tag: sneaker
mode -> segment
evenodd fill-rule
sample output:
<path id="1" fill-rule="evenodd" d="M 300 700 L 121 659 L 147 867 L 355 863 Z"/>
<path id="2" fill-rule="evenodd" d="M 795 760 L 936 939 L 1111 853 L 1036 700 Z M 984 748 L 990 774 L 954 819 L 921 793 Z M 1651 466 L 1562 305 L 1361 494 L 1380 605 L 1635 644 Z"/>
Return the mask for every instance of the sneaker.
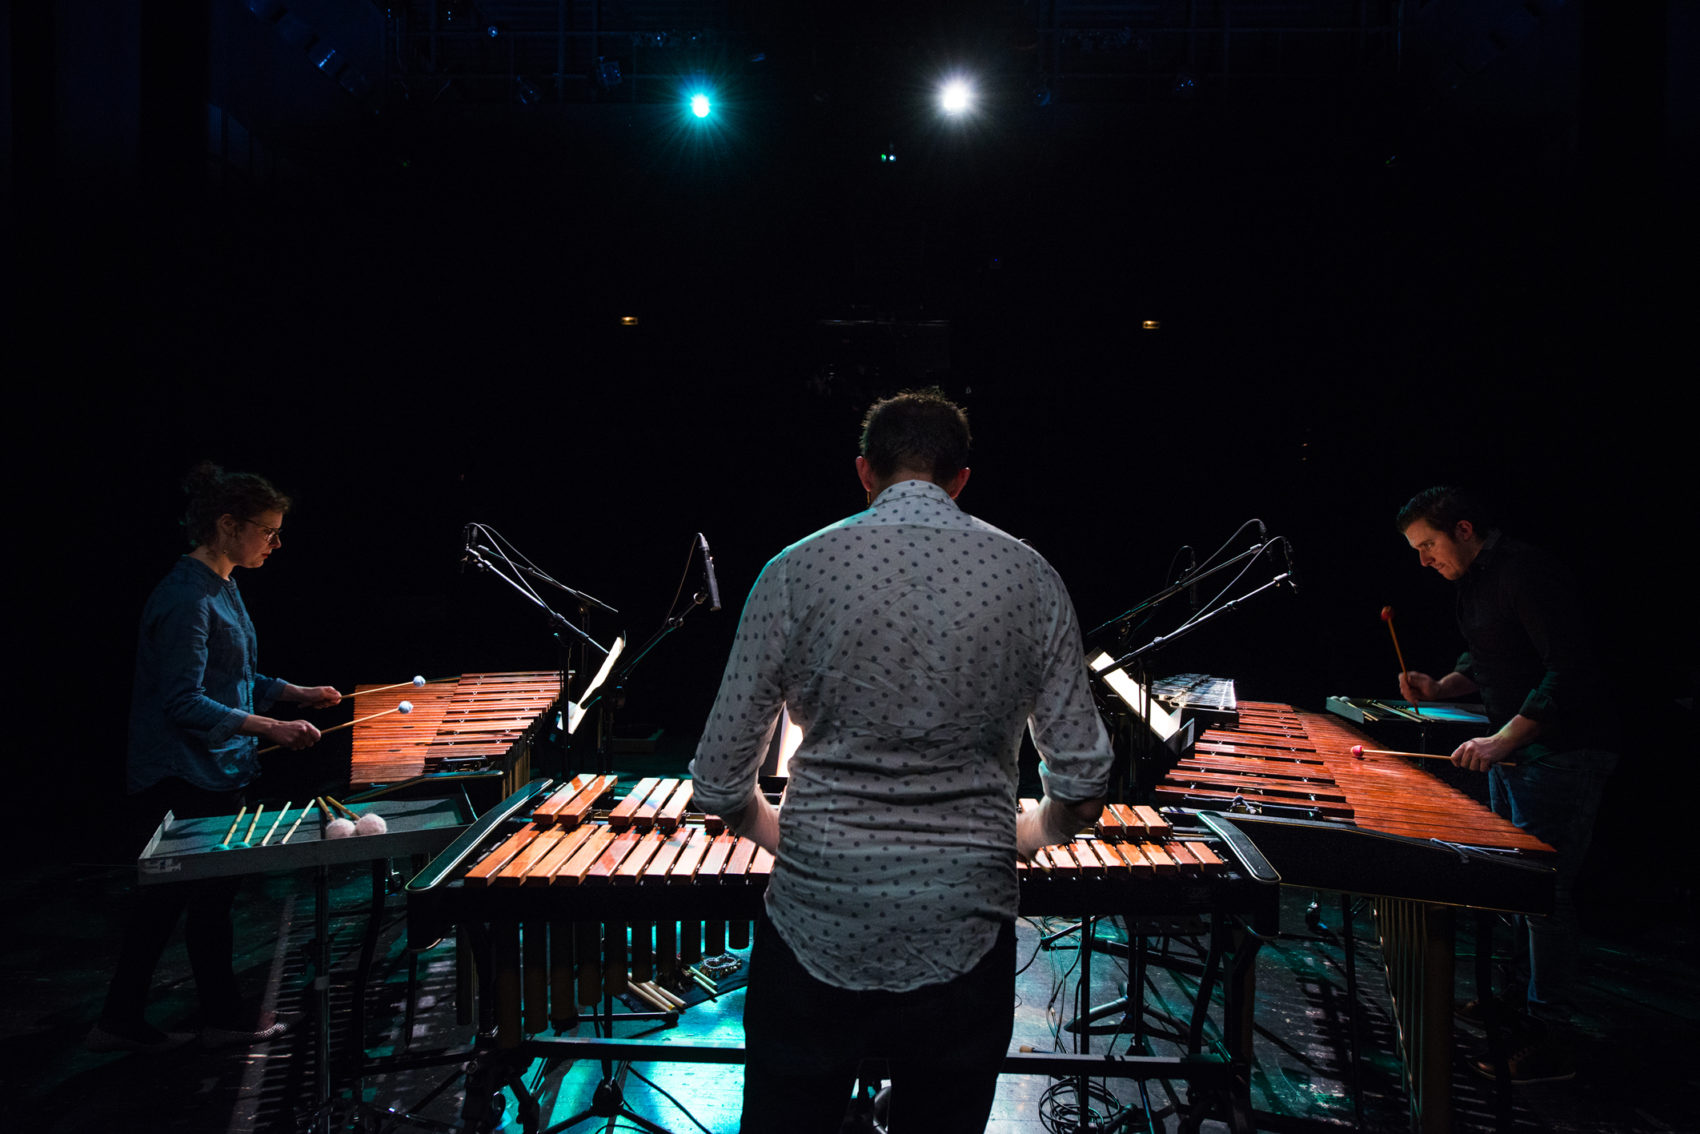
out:
<path id="1" fill-rule="evenodd" d="M 96 1053 L 127 1052 L 160 1053 L 183 1047 L 195 1038 L 193 1033 L 163 1032 L 144 1022 L 117 1027 L 98 1021 L 86 1035 L 83 1042 L 86 1049 Z"/>
<path id="2" fill-rule="evenodd" d="M 1568 1045 L 1550 1038 L 1530 1039 L 1513 1049 L 1507 1060 L 1508 1080 L 1515 1085 L 1562 1081 L 1574 1078 L 1577 1072 L 1576 1058 Z M 1479 1058 L 1472 1061 L 1472 1067 L 1479 1074 L 1489 1079 L 1497 1079 L 1495 1061 L 1491 1058 Z"/>
<path id="3" fill-rule="evenodd" d="M 199 1037 L 203 1046 L 214 1048 L 223 1047 L 246 1046 L 270 1041 L 284 1036 L 289 1030 L 288 1024 L 278 1019 L 274 1011 L 262 1011 L 250 1026 L 226 1027 L 208 1025 L 203 1027 Z"/>

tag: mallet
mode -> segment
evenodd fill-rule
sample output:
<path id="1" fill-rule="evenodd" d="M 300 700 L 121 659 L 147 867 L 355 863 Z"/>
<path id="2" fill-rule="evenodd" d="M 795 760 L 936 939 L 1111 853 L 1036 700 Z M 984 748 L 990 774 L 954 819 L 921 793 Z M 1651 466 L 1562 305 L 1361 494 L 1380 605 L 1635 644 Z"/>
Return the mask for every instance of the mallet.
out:
<path id="1" fill-rule="evenodd" d="M 284 836 L 280 841 L 280 845 L 286 844 L 299 826 L 301 822 L 312 808 L 313 804 L 309 803 L 304 805 L 301 813 L 291 825 Z"/>
<path id="2" fill-rule="evenodd" d="M 416 675 L 409 681 L 400 682 L 389 685 L 356 691 L 344 695 L 342 700 L 348 700 L 354 697 L 410 686 L 417 688 L 422 688 L 428 683 L 423 676 Z"/>
<path id="3" fill-rule="evenodd" d="M 403 700 L 394 708 L 375 713 L 321 730 L 321 736 L 367 721 L 393 713 L 410 714 L 413 708 L 411 702 Z M 256 754 L 262 754 L 282 748 L 282 745 L 273 745 L 259 750 Z"/>
<path id="4" fill-rule="evenodd" d="M 1395 611 L 1391 605 L 1384 605 L 1380 613 L 1381 620 L 1387 624 L 1394 645 L 1402 676 L 1409 672 L 1402 655 L 1393 621 Z M 1420 706 L 1413 700 L 1412 709 L 1414 714 L 1420 716 Z"/>
<path id="5" fill-rule="evenodd" d="M 230 841 L 242 819 L 247 814 L 247 806 L 243 804 L 233 821 L 230 828 L 220 846 L 223 849 L 228 849 Z"/>
<path id="6" fill-rule="evenodd" d="M 289 809 L 292 801 L 287 801 L 274 819 L 272 824 L 262 841 L 261 846 L 265 846 L 269 844 L 270 840 Z"/>
<path id="7" fill-rule="evenodd" d="M 1382 755 L 1415 759 L 1430 759 L 1451 760 L 1451 754 L 1409 752 L 1405 751 L 1371 749 L 1360 744 L 1351 746 L 1350 752 L 1355 759 L 1362 760 L 1368 755 Z M 1502 762 L 1497 766 L 1508 767 L 1515 767 L 1515 763 L 1507 762 Z"/>

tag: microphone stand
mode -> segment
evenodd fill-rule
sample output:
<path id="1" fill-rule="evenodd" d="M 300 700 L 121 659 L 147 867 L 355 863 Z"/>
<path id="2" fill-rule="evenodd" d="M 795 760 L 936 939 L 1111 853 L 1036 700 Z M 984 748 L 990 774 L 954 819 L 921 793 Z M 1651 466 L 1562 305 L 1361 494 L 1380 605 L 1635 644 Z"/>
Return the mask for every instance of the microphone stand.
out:
<path id="1" fill-rule="evenodd" d="M 609 652 L 586 631 L 543 601 L 536 593 L 486 558 L 491 549 L 470 542 L 465 550 L 463 562 L 471 564 L 480 572 L 494 575 L 539 609 L 560 651 L 561 663 L 561 682 L 558 703 L 567 699 L 570 681 L 576 672 L 574 650 L 592 649 L 605 658 Z M 590 606 L 617 615 L 616 609 L 588 594 L 565 585 L 542 572 L 504 557 L 504 563 L 517 571 L 556 588 L 572 597 L 577 604 L 580 618 L 584 618 Z"/>
<path id="2" fill-rule="evenodd" d="M 625 684 L 642 661 L 668 636 L 682 626 L 686 617 L 691 611 L 715 598 L 712 610 L 720 609 L 706 541 L 699 533 L 694 543 L 702 548 L 705 559 L 705 589 L 695 592 L 687 605 L 676 613 L 670 611 L 656 631 L 612 672 L 602 691 L 589 698 L 580 708 L 587 710 L 611 692 L 615 698 L 612 704 L 616 704 Z M 605 773 L 612 767 L 612 709 L 599 717 L 599 749 L 603 754 L 601 770 Z"/>
<path id="3" fill-rule="evenodd" d="M 1177 594 L 1230 567 L 1253 558 L 1269 546 L 1269 542 L 1259 542 L 1240 553 L 1199 573 L 1184 575 L 1162 590 L 1121 614 L 1096 627 L 1087 634 L 1088 638 L 1117 627 L 1147 611 L 1152 610 Z"/>
<path id="4" fill-rule="evenodd" d="M 567 630 L 585 644 L 596 649 L 603 657 L 609 652 L 585 631 L 557 612 L 540 598 L 510 578 L 484 557 L 485 548 L 469 547 L 466 551 L 467 561 L 481 572 L 493 574 L 534 605 L 545 615 L 545 621 L 558 638 L 561 630 Z M 519 567 L 522 572 L 535 575 L 576 597 L 594 604 L 602 609 L 610 611 L 614 609 L 589 596 L 560 584 L 530 569 Z"/>
<path id="5" fill-rule="evenodd" d="M 1126 994 L 1100 1006 L 1092 1007 L 1064 1027 L 1078 1036 L 1091 1033 L 1094 1022 L 1117 1015 L 1122 1019 L 1112 1030 L 1119 1034 L 1131 1031 L 1131 1043 L 1138 1049 L 1144 1041 L 1143 981 L 1148 962 L 1136 915 L 1124 915 L 1128 928 L 1127 954 L 1130 976 Z M 1169 634 L 1160 636 L 1128 652 L 1096 672 L 1102 674 L 1137 664 L 1137 669 L 1129 671 L 1129 677 L 1140 683 L 1144 699 L 1138 710 L 1144 728 L 1140 730 L 1142 751 L 1151 748 L 1150 715 L 1153 695 L 1143 679 L 1148 676 L 1141 657 L 1182 638 L 1220 614 L 1236 610 L 1257 595 L 1293 581 L 1291 570 L 1278 574 L 1260 586 L 1201 617 L 1194 618 Z M 1218 566 L 1191 579 L 1184 578 L 1099 629 L 1119 624 L 1143 611 L 1156 607 L 1193 583 L 1237 562 L 1248 560 L 1269 547 L 1272 540 L 1253 547 Z M 1090 917 L 1084 922 L 1081 943 L 1084 972 L 1089 972 L 1087 956 L 1093 948 L 1114 952 L 1093 939 Z M 1079 1104 L 1085 1107 L 1084 1093 Z"/>
<path id="6" fill-rule="evenodd" d="M 1251 599 L 1266 591 L 1291 582 L 1294 574 L 1289 571 L 1276 575 L 1262 585 L 1242 596 L 1224 604 L 1210 613 L 1191 620 L 1169 634 L 1160 636 L 1124 655 L 1105 667 L 1104 671 L 1120 668 L 1134 661 L 1146 653 L 1158 649 L 1182 638 L 1219 615 L 1237 610 Z"/>

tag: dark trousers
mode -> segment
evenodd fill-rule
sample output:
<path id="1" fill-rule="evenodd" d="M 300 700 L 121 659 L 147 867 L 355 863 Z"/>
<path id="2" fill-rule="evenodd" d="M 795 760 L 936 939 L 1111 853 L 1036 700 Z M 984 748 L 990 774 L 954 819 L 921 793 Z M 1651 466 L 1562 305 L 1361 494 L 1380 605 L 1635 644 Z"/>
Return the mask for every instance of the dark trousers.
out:
<path id="1" fill-rule="evenodd" d="M 1615 754 L 1596 750 L 1578 750 L 1550 754 L 1511 768 L 1496 766 L 1489 770 L 1490 804 L 1496 813 L 1556 848 L 1555 906 L 1552 916 L 1522 918 L 1527 930 L 1516 943 L 1516 969 L 1527 965 L 1527 1012 L 1550 1023 L 1568 1024 L 1574 1009 L 1574 992 L 1580 955 L 1580 929 L 1575 889 L 1589 846 L 1605 782 L 1618 761 Z"/>
<path id="2" fill-rule="evenodd" d="M 179 920 L 186 915 L 185 940 L 204 1022 L 233 1024 L 240 1013 L 241 997 L 233 966 L 234 945 L 232 910 L 241 880 L 239 876 L 138 886 L 126 923 L 123 943 L 101 1016 L 110 1026 L 132 1026 L 142 1021 L 153 974 Z M 243 804 L 243 790 L 222 793 L 203 790 L 171 778 L 134 795 L 127 801 L 135 851 L 139 852 L 168 809 L 181 818 L 235 813 Z"/>
<path id="3" fill-rule="evenodd" d="M 745 1003 L 746 1066 L 741 1134 L 837 1134 L 862 1059 L 886 1059 L 889 1065 L 892 1134 L 979 1134 L 984 1130 L 995 1094 L 997 1075 L 1012 1035 L 1016 949 L 1013 921 L 1004 925 L 993 949 L 970 972 L 950 981 L 902 993 L 840 989 L 811 977 L 765 917 L 758 924 Z"/>

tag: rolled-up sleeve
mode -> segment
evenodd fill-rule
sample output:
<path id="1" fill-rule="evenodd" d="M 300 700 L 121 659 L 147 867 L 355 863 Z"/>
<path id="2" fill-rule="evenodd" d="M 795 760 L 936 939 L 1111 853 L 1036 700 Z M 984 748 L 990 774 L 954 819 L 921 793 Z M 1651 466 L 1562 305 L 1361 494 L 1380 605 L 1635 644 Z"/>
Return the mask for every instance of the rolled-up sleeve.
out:
<path id="1" fill-rule="evenodd" d="M 1046 667 L 1035 708 L 1029 720 L 1029 730 L 1041 759 L 1040 776 L 1046 794 L 1061 802 L 1080 804 L 1106 795 L 1113 757 L 1108 734 L 1091 696 L 1081 637 L 1075 611 L 1059 579 L 1052 575 L 1057 591 L 1057 610 L 1046 654 Z"/>
<path id="2" fill-rule="evenodd" d="M 269 711 L 276 703 L 282 691 L 289 683 L 283 679 L 264 676 L 256 674 L 254 680 L 254 702 L 256 711 Z"/>
<path id="3" fill-rule="evenodd" d="M 784 702 L 782 679 L 786 633 L 783 563 L 776 558 L 764 568 L 744 607 L 730 657 L 711 713 L 691 767 L 694 802 L 709 814 L 724 814 L 742 808 L 756 784 L 765 747 Z"/>

